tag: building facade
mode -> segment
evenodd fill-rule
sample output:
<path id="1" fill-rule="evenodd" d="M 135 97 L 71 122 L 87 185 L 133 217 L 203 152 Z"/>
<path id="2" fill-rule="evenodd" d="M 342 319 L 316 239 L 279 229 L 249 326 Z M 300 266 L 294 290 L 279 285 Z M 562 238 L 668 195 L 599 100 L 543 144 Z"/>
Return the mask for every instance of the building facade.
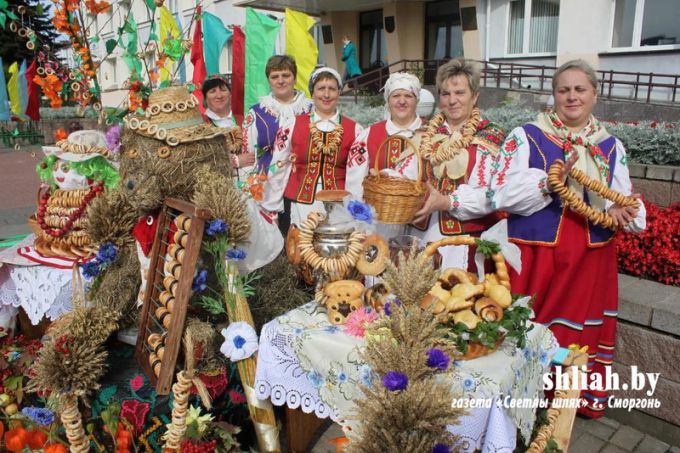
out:
<path id="1" fill-rule="evenodd" d="M 432 83 L 434 68 L 438 62 L 458 56 L 489 62 L 555 66 L 574 58 L 583 58 L 599 69 L 643 74 L 622 75 L 632 80 L 645 81 L 645 74 L 680 74 L 680 1 L 676 0 L 319 0 L 312 2 L 300 0 L 219 0 L 204 3 L 204 10 L 219 16 L 226 25 L 244 25 L 245 7 L 250 6 L 281 19 L 284 8 L 291 8 L 314 16 L 319 20 L 312 32 L 319 46 L 319 62 L 343 71 L 342 38 L 345 34 L 356 44 L 360 66 L 364 72 L 404 60 L 425 60 L 426 83 Z M 131 8 L 139 27 L 139 43 L 145 43 L 149 37 L 151 18 L 143 0 L 118 0 L 106 17 L 99 19 L 100 39 L 97 51 L 103 61 L 99 71 L 105 105 L 116 105 L 124 96 L 123 83 L 130 75 L 118 49 L 105 56 L 104 44 L 107 39 L 115 39 L 126 14 Z M 165 4 L 180 23 L 186 37 L 191 38 L 195 2 L 191 0 L 166 0 Z M 187 54 L 182 65 L 175 73 L 176 81 L 191 80 L 192 67 Z M 220 70 L 231 73 L 231 41 L 222 54 Z M 660 100 L 671 100 L 673 89 L 654 90 L 654 97 Z M 635 87 L 615 86 L 614 94 L 626 97 Z M 275 49 L 281 53 L 285 39 L 283 26 Z M 521 85 L 532 86 L 532 78 L 524 78 Z"/>
<path id="2" fill-rule="evenodd" d="M 342 69 L 342 36 L 347 35 L 356 43 L 361 67 L 364 71 L 402 60 L 431 60 L 426 65 L 456 56 L 491 62 L 555 66 L 574 58 L 583 58 L 597 69 L 649 74 L 680 74 L 680 0 L 432 0 L 428 1 L 400 0 L 318 0 L 311 2 L 296 0 L 242 0 L 235 4 L 279 11 L 288 6 L 320 17 L 326 64 Z M 654 97 L 669 100 L 672 95 L 672 89 L 654 90 Z M 615 87 L 616 94 L 623 96 L 635 88 L 631 85 Z M 629 75 L 632 81 L 638 76 Z M 528 86 L 532 80 L 524 80 Z"/>

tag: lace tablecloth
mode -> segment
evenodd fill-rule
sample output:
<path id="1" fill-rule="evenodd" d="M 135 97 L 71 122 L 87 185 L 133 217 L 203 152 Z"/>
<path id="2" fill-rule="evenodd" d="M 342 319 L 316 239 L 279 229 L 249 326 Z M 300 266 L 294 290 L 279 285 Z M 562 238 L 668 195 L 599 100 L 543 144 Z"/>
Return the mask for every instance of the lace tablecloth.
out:
<path id="1" fill-rule="evenodd" d="M 65 313 L 71 310 L 72 283 L 73 271 L 55 268 L 43 265 L 23 266 L 4 264 L 0 269 L 0 306 L 22 307 L 33 325 L 37 325 L 45 315 L 51 320 L 55 320 Z"/>
<path id="2" fill-rule="evenodd" d="M 359 353 L 364 339 L 346 335 L 339 326 L 330 325 L 325 310 L 313 301 L 264 325 L 261 333 L 255 386 L 259 399 L 270 399 L 276 405 L 286 405 L 293 409 L 299 408 L 306 413 L 313 413 L 320 418 L 329 418 L 343 425 L 351 425 L 351 420 L 344 420 L 352 411 L 353 403 L 362 396 L 357 384 L 370 382 L 371 369 L 360 360 Z M 543 373 L 548 370 L 552 356 L 559 346 L 549 329 L 537 324 L 528 334 L 527 346 L 520 351 L 507 340 L 495 353 L 470 361 L 455 362 L 452 383 L 454 393 L 464 400 L 484 401 L 485 408 L 468 409 L 468 415 L 461 417 L 460 424 L 448 428 L 460 437 L 462 450 L 466 452 L 477 450 L 484 452 L 511 452 L 515 450 L 517 428 L 528 441 L 535 419 L 535 410 L 530 408 L 510 408 L 508 402 L 537 398 L 540 396 Z"/>

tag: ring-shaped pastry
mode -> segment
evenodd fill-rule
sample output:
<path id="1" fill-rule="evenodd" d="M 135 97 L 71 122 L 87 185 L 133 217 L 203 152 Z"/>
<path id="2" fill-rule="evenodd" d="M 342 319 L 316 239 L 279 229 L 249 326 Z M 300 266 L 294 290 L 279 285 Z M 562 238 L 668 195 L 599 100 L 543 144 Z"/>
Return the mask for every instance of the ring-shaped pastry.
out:
<path id="1" fill-rule="evenodd" d="M 389 248 L 387 243 L 382 236 L 375 234 L 366 237 L 363 242 L 363 248 L 356 263 L 357 270 L 364 275 L 374 276 L 378 275 L 384 271 L 386 266 L 386 260 L 389 256 Z"/>

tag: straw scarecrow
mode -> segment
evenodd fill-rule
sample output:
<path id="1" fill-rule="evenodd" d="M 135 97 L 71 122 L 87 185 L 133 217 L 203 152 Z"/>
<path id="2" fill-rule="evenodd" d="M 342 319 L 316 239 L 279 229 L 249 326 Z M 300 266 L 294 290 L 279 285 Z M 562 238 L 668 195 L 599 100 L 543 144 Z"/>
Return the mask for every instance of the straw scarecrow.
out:
<path id="1" fill-rule="evenodd" d="M 72 451 L 87 451 L 83 428 L 73 418 L 77 411 L 78 398 L 86 398 L 99 387 L 106 359 L 104 342 L 121 324 L 133 322 L 136 312 L 135 306 L 140 285 L 140 262 L 132 232 L 138 221 L 160 209 L 165 198 L 175 198 L 188 201 L 210 210 L 215 218 L 223 219 L 229 226 L 228 239 L 235 244 L 248 240 L 250 226 L 244 202 L 231 179 L 232 170 L 228 153 L 240 149 L 240 137 L 236 130 L 221 129 L 204 123 L 198 109 L 198 104 L 185 86 L 162 89 L 151 94 L 145 115 L 128 118 L 120 142 L 120 182 L 117 188 L 93 200 L 87 210 L 89 220 L 86 230 L 97 253 L 95 265 L 89 266 L 89 273 L 95 276 L 88 295 L 91 303 L 86 307 L 81 305 L 55 323 L 49 332 L 50 339 L 41 351 L 33 384 L 36 389 L 46 391 L 65 402 L 61 410 L 74 430 L 69 435 Z"/>

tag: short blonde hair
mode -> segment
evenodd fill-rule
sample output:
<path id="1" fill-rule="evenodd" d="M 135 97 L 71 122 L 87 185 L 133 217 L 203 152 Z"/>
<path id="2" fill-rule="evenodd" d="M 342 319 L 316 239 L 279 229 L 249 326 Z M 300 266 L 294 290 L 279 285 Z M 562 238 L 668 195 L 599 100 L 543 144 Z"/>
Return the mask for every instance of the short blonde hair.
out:
<path id="1" fill-rule="evenodd" d="M 472 61 L 460 57 L 451 60 L 440 67 L 437 72 L 436 79 L 436 85 L 438 90 L 440 90 L 445 82 L 449 79 L 456 76 L 463 75 L 467 77 L 468 83 L 473 95 L 479 93 L 481 73 L 479 66 Z"/>
<path id="2" fill-rule="evenodd" d="M 578 70 L 584 73 L 587 77 L 591 85 L 597 93 L 598 89 L 599 83 L 596 71 L 592 67 L 592 66 L 585 61 L 580 59 L 571 60 L 561 65 L 555 72 L 552 79 L 552 91 L 554 95 L 557 88 L 557 80 L 562 73 L 568 70 Z"/>

